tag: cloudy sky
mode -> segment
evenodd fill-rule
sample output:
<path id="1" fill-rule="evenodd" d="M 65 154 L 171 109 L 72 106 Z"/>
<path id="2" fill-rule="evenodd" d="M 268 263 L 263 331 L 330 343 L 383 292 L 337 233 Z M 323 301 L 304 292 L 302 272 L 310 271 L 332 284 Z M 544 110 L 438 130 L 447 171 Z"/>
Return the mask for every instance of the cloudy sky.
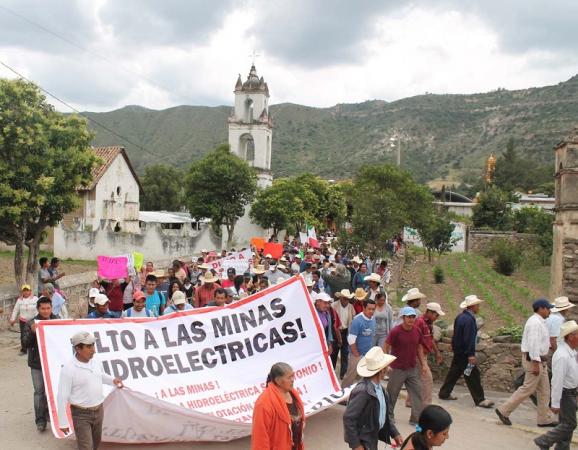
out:
<path id="1" fill-rule="evenodd" d="M 237 74 L 247 75 L 255 50 L 257 70 L 270 85 L 272 103 L 291 102 L 314 106 L 330 106 L 337 103 L 381 99 L 390 101 L 424 93 L 463 93 L 484 92 L 501 87 L 512 89 L 555 84 L 578 73 L 578 38 L 576 32 L 578 0 L 416 0 L 412 2 L 381 0 L 0 0 L 0 60 L 81 110 L 104 111 L 132 104 L 158 109 L 184 104 L 199 105 L 231 104 Z M 7 68 L 0 66 L 0 77 L 15 77 Z"/>

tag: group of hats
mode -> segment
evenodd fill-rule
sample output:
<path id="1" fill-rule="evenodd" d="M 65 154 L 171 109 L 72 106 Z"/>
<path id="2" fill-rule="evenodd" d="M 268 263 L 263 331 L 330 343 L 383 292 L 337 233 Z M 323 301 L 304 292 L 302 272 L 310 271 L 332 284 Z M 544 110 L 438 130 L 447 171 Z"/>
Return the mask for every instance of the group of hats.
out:
<path id="1" fill-rule="evenodd" d="M 107 304 L 109 301 L 108 297 L 104 294 L 100 292 L 101 291 L 97 288 L 91 288 L 89 291 L 89 296 L 88 294 L 89 299 L 88 302 L 90 306 L 94 308 L 97 305 L 102 305 L 100 306 Z"/>
<path id="2" fill-rule="evenodd" d="M 532 306 L 534 310 L 542 307 L 550 309 L 551 312 L 558 312 L 566 310 L 576 306 L 576 305 L 570 302 L 569 298 L 565 296 L 561 296 L 556 298 L 553 304 L 545 299 L 539 299 L 534 302 Z M 578 331 L 578 323 L 574 320 L 570 320 L 563 323 L 560 328 L 560 337 L 563 338 L 568 335 L 577 331 Z"/>

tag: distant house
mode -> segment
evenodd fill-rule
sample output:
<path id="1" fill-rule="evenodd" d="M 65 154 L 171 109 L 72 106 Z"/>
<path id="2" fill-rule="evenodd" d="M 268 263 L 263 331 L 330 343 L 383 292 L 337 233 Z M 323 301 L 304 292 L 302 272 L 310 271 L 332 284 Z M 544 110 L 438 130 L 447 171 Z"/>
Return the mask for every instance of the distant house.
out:
<path id="1" fill-rule="evenodd" d="M 93 147 L 92 149 L 96 156 L 101 159 L 101 163 L 94 167 L 92 171 L 92 182 L 86 187 L 79 187 L 78 192 L 80 199 L 80 205 L 76 210 L 66 215 L 61 223 L 61 227 L 68 230 L 87 231 L 105 230 L 117 232 L 139 233 L 139 198 L 142 187 L 123 146 L 110 146 L 108 147 Z"/>

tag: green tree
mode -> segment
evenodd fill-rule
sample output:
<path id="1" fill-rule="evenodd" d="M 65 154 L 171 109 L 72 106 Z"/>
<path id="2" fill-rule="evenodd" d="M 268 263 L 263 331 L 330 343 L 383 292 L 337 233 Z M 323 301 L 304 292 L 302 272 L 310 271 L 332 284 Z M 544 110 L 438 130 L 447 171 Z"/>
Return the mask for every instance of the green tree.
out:
<path id="1" fill-rule="evenodd" d="M 257 179 L 255 171 L 244 161 L 231 153 L 228 145 L 224 144 L 207 154 L 204 158 L 191 164 L 186 179 L 186 191 L 187 203 L 190 214 L 194 217 L 211 219 L 213 226 L 218 227 L 225 226 L 228 234 L 227 241 L 228 249 L 232 246 L 235 226 L 239 218 L 243 216 L 245 208 L 253 199 L 257 186 Z"/>
<path id="2" fill-rule="evenodd" d="M 432 214 L 434 198 L 427 187 L 416 183 L 409 173 L 393 166 L 385 164 L 364 166 L 359 170 L 355 178 L 351 193 L 353 209 L 352 215 L 353 237 L 359 246 L 374 255 L 384 251 L 387 240 L 403 230 L 407 226 L 417 229 L 423 229 L 425 223 Z"/>
<path id="3" fill-rule="evenodd" d="M 452 238 L 452 233 L 455 227 L 447 215 L 434 210 L 429 218 L 425 221 L 421 221 L 420 226 L 417 231 L 424 246 L 428 254 L 428 260 L 432 262 L 432 253 L 436 253 L 440 256 L 445 253 L 449 252 L 455 244 L 454 240 Z"/>
<path id="4" fill-rule="evenodd" d="M 97 159 L 89 145 L 93 136 L 87 127 L 86 120 L 76 115 L 65 115 L 55 111 L 35 85 L 26 81 L 0 79 L 0 240 L 15 247 L 14 268 L 16 285 L 24 282 L 35 283 L 38 268 L 37 259 L 43 234 L 48 227 L 55 226 L 64 216 L 78 205 L 77 187 L 91 182 L 91 170 Z M 24 271 L 24 246 L 29 248 L 27 265 Z"/>
<path id="5" fill-rule="evenodd" d="M 512 226 L 515 231 L 522 233 L 530 233 L 536 235 L 537 242 L 541 252 L 540 256 L 542 264 L 547 264 L 552 253 L 553 243 L 553 225 L 555 217 L 552 213 L 544 210 L 538 207 L 524 207 L 513 212 L 512 221 Z"/>
<path id="6" fill-rule="evenodd" d="M 250 213 L 251 218 L 260 226 L 267 229 L 272 229 L 275 236 L 284 229 L 291 233 L 296 233 L 305 226 L 305 223 L 310 223 L 313 219 L 306 207 L 306 204 L 315 200 L 314 195 L 303 186 L 295 183 L 295 179 L 281 179 L 275 180 L 272 186 L 257 193 L 255 201 L 252 205 Z"/>
<path id="7" fill-rule="evenodd" d="M 180 211 L 183 206 L 183 197 L 184 191 L 183 186 L 184 172 L 176 167 L 170 166 L 163 164 L 157 164 L 146 167 L 144 175 L 141 179 L 141 183 L 143 186 L 143 191 L 140 198 L 141 208 L 148 211 Z"/>
<path id="8" fill-rule="evenodd" d="M 498 230 L 505 230 L 509 229 L 511 216 L 509 204 L 509 194 L 496 187 L 492 187 L 480 195 L 479 203 L 474 206 L 472 219 L 474 227 L 478 228 L 482 228 L 486 227 Z"/>

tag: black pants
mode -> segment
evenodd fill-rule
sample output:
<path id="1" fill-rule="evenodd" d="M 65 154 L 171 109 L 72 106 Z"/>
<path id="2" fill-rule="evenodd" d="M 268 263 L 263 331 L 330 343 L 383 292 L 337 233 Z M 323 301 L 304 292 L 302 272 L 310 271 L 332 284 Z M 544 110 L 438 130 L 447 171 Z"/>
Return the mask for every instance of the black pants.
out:
<path id="1" fill-rule="evenodd" d="M 24 329 L 26 322 L 19 320 L 20 338 L 21 346 L 21 350 L 19 350 L 23 353 L 27 353 L 27 349 L 25 341 Z"/>
<path id="2" fill-rule="evenodd" d="M 537 438 L 535 442 L 545 446 L 552 446 L 556 443 L 555 450 L 569 450 L 574 430 L 576 429 L 577 425 L 576 412 L 577 414 L 577 399 L 576 401 L 577 390 L 563 388 L 562 395 L 560 403 L 559 424 L 554 428 L 545 434 Z"/>
<path id="3" fill-rule="evenodd" d="M 462 375 L 468 364 L 468 357 L 464 354 L 454 354 L 450 367 L 443 384 L 439 392 L 439 398 L 448 398 L 450 395 L 456 383 Z M 468 388 L 476 406 L 485 399 L 484 391 L 481 382 L 481 373 L 476 365 L 469 376 L 464 376 Z"/>
<path id="4" fill-rule="evenodd" d="M 345 330 L 340 330 L 342 342 L 341 346 L 334 345 L 331 357 L 333 368 L 335 369 L 339 355 L 341 355 L 340 360 L 340 378 L 344 377 L 347 371 L 348 365 L 348 361 L 349 345 L 347 341 L 348 329 L 343 329 Z M 336 339 L 333 343 L 337 344 Z"/>

